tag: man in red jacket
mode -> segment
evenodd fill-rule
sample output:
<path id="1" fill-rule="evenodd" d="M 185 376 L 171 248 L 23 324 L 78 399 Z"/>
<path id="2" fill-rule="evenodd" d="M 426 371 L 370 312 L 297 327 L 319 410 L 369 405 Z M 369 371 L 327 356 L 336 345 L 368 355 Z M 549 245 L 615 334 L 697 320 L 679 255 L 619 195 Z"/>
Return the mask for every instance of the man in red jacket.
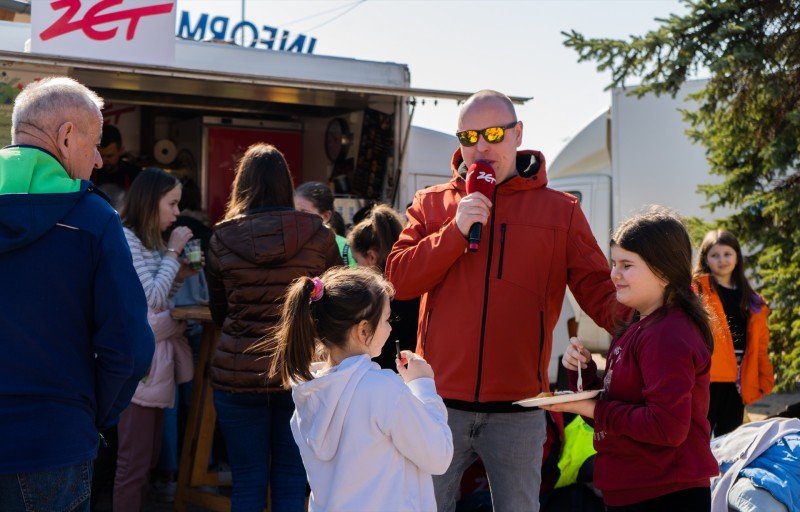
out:
<path id="1" fill-rule="evenodd" d="M 489 90 L 475 93 L 461 108 L 458 124 L 460 146 L 454 153 L 451 164 L 453 176 L 449 183 L 419 191 L 408 211 L 409 222 L 387 259 L 386 271 L 400 301 L 422 295 L 417 351 L 425 356 L 435 370 L 438 390 L 447 404 L 455 451 L 452 464 L 444 475 L 433 478 L 439 511 L 454 511 L 459 480 L 465 468 L 480 455 L 486 468 L 495 511 L 537 511 L 542 447 L 545 436 L 544 412 L 515 406 L 513 402 L 548 390 L 547 372 L 553 332 L 568 284 L 581 307 L 600 325 L 611 330 L 617 317 L 627 311 L 617 303 L 606 258 L 598 246 L 575 197 L 548 188 L 544 157 L 539 151 L 516 151 L 521 144 L 523 127 L 508 96 Z M 466 194 L 465 170 L 477 161 L 484 161 L 495 169 L 498 184 L 492 198 L 477 192 Z M 469 226 L 477 222 L 485 227 L 478 252 L 467 252 Z"/>

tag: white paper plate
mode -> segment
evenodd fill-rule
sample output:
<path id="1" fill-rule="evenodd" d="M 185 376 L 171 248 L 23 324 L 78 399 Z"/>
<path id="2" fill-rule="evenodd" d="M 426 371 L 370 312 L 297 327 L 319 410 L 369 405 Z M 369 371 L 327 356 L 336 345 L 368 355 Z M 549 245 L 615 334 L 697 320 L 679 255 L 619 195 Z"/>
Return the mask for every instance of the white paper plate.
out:
<path id="1" fill-rule="evenodd" d="M 536 397 L 525 399 L 513 403 L 525 407 L 537 407 L 543 405 L 557 404 L 560 403 L 576 401 L 593 398 L 599 394 L 601 390 L 593 390 L 576 393 L 564 394 L 538 398 Z"/>

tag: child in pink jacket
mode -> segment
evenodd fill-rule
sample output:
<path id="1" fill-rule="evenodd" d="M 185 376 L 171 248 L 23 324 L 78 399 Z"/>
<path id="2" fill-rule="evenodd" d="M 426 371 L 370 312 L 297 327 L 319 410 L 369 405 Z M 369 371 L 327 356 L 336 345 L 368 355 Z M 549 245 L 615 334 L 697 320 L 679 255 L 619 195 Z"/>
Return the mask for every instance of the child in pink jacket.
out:
<path id="1" fill-rule="evenodd" d="M 113 498 L 113 512 L 139 512 L 150 469 L 156 464 L 160 451 L 165 408 L 172 407 L 175 399 L 175 385 L 192 379 L 192 360 L 190 347 L 183 336 L 184 324 L 172 319 L 171 310 L 174 306 L 172 298 L 186 277 L 197 273 L 179 256 L 192 234 L 187 227 L 178 227 L 172 230 L 165 243 L 165 234 L 176 220 L 182 187 L 178 179 L 159 169 L 148 169 L 139 174 L 131 186 L 122 215 L 125 235 L 130 248 L 134 267 L 141 282 L 148 304 L 150 325 L 154 332 L 156 341 L 155 353 L 148 373 L 139 384 L 129 407 L 121 414 L 118 430 L 119 444 Z"/>

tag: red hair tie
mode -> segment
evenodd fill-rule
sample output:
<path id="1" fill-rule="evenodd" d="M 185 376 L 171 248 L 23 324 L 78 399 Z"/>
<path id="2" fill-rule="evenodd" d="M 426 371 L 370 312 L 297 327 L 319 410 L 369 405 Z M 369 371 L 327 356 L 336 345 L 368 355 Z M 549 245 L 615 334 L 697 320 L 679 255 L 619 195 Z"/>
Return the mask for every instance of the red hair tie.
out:
<path id="1" fill-rule="evenodd" d="M 313 277 L 312 280 L 314 287 L 311 293 L 310 298 L 310 303 L 315 302 L 319 300 L 323 297 L 324 293 L 324 285 L 322 281 L 319 277 Z"/>

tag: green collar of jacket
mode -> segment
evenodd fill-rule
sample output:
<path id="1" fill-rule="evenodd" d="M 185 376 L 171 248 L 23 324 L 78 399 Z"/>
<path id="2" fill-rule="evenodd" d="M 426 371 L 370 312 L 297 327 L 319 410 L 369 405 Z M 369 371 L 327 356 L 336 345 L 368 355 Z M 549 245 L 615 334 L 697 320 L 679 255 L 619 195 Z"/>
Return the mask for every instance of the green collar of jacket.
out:
<path id="1" fill-rule="evenodd" d="M 7 146 L 0 151 L 0 195 L 7 194 L 46 194 L 79 192 L 81 185 L 81 180 L 71 178 L 58 160 L 50 153 L 38 147 L 23 145 Z"/>

